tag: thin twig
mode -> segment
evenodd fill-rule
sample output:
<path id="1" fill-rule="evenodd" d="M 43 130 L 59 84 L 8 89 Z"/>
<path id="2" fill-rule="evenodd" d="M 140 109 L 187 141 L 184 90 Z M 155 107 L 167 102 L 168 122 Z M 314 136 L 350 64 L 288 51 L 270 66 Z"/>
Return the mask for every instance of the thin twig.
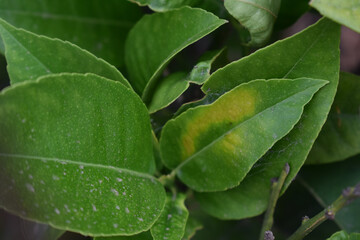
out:
<path id="1" fill-rule="evenodd" d="M 313 230 L 322 223 L 328 219 L 333 220 L 338 211 L 340 211 L 343 207 L 347 205 L 360 196 L 360 182 L 355 187 L 351 187 L 346 188 L 340 196 L 332 204 L 312 218 L 305 221 L 304 220 L 302 224 L 295 233 L 288 238 L 288 240 L 301 240 Z"/>
<path id="2" fill-rule="evenodd" d="M 288 163 L 286 163 L 278 179 L 273 179 L 272 182 L 272 188 L 269 201 L 268 207 L 264 217 L 262 228 L 260 234 L 260 238 L 258 239 L 263 240 L 266 236 L 266 232 L 269 231 L 271 232 L 271 230 L 273 223 L 273 216 L 275 209 L 276 204 L 280 194 L 282 188 L 286 178 L 290 170 L 290 167 Z"/>

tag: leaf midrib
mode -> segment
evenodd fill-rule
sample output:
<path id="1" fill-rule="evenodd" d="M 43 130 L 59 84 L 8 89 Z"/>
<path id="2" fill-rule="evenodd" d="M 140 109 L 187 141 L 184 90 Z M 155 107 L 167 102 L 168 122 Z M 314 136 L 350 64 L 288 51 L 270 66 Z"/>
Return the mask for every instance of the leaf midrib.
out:
<path id="1" fill-rule="evenodd" d="M 286 78 L 295 68 L 302 60 L 308 53 L 319 40 L 322 35 L 323 35 L 325 31 L 328 27 L 328 24 L 326 27 L 322 28 L 320 34 L 317 35 L 316 38 L 311 44 L 303 53 L 299 59 L 298 57 L 298 59 L 289 70 L 283 77 L 284 78 Z"/>
<path id="2" fill-rule="evenodd" d="M 140 177 L 151 179 L 156 179 L 151 176 L 151 175 L 144 173 L 138 172 L 133 170 L 106 165 L 91 163 L 77 161 L 65 159 L 37 156 L 28 155 L 20 154 L 0 153 L 0 157 L 19 158 L 25 159 L 29 159 L 43 161 L 50 161 L 55 162 L 60 164 L 67 163 L 67 164 L 82 165 L 86 166 L 99 168 L 113 170 L 120 172 L 125 172 L 135 176 Z"/>
<path id="3" fill-rule="evenodd" d="M 310 88 L 314 87 L 317 85 L 313 85 L 308 87 L 302 91 L 295 94 L 289 96 L 285 98 L 279 102 L 264 109 L 263 111 L 259 112 L 246 120 L 242 122 L 230 129 L 206 146 L 201 149 L 191 156 L 180 163 L 173 171 L 176 172 L 178 171 L 186 164 L 199 154 L 204 151 L 205 151 L 213 145 L 224 138 L 227 134 L 229 134 L 236 129 L 240 127 L 245 123 L 249 121 L 257 116 L 261 114 L 265 111 L 270 108 L 278 105 L 281 104 L 288 99 L 293 97 L 304 92 Z M 289 130 L 288 132 L 290 132 L 292 128 L 296 125 L 297 121 L 296 121 Z M 306 104 L 302 106 L 302 110 L 303 109 Z M 302 115 L 300 115 L 298 119 L 300 119 Z M 310 98 L 309 102 L 312 99 Z"/>
<path id="4" fill-rule="evenodd" d="M 3 9 L 1 9 L 0 12 L 7 14 L 16 15 L 29 16 L 36 17 L 44 19 L 48 19 L 66 21 L 72 21 L 82 23 L 97 25 L 108 25 L 122 27 L 130 28 L 133 24 L 132 22 L 123 20 L 102 19 L 90 17 L 79 17 L 70 15 L 41 12 L 31 12 L 19 10 Z"/>

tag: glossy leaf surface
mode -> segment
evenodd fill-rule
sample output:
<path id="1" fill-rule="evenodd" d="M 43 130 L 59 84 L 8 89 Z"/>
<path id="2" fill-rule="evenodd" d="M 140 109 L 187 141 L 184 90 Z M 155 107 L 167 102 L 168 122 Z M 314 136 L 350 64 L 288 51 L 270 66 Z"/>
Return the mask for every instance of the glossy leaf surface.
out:
<path id="1" fill-rule="evenodd" d="M 157 0 L 129 0 L 136 3 L 140 5 L 141 6 L 148 6 L 154 11 L 161 12 L 170 10 L 178 8 L 185 6 L 193 6 L 197 3 L 201 1 L 202 0 L 173 0 L 169 1 Z"/>
<path id="2" fill-rule="evenodd" d="M 240 24 L 248 30 L 251 36 L 251 39 L 248 44 L 253 45 L 262 45 L 270 38 L 275 20 L 276 20 L 279 9 L 280 8 L 281 0 L 225 0 L 225 7 L 232 16 L 239 21 Z"/>
<path id="3" fill-rule="evenodd" d="M 327 120 L 309 155 L 306 163 L 313 164 L 330 163 L 328 162 L 340 161 L 360 153 L 360 117 L 359 113 L 360 105 L 360 77 L 349 73 L 341 73 L 339 85 L 335 99 Z"/>
<path id="4" fill-rule="evenodd" d="M 329 238 L 326 240 L 360 240 L 360 233 L 353 233 L 349 234 L 344 231 L 340 231 L 335 233 Z"/>
<path id="5" fill-rule="evenodd" d="M 174 170 L 179 178 L 187 185 L 197 191 L 219 191 L 237 186 L 246 175 L 253 165 L 273 144 L 284 136 L 291 130 L 302 114 L 304 105 L 309 102 L 312 97 L 326 82 L 322 80 L 306 79 L 297 79 L 295 80 L 257 80 L 240 86 L 225 94 L 212 104 L 191 109 L 182 114 L 178 117 L 168 122 L 163 129 L 160 141 L 160 151 L 165 165 Z"/>
<path id="6" fill-rule="evenodd" d="M 345 188 L 354 186 L 360 182 L 360 156 L 358 155 L 346 161 L 324 165 L 314 166 L 307 166 L 300 172 L 300 179 L 322 206 L 326 207 L 334 201 L 342 192 Z M 356 199 L 336 214 L 335 221 L 340 227 L 348 232 L 360 232 L 360 199 Z"/>
<path id="7" fill-rule="evenodd" d="M 212 65 L 212 64 L 216 59 L 223 51 L 225 49 L 220 49 L 222 50 L 215 50 L 206 52 L 199 60 L 192 70 L 188 79 L 190 82 L 201 85 L 202 84 L 210 77 L 210 73 Z"/>
<path id="8" fill-rule="evenodd" d="M 156 223 L 155 223 L 151 229 L 151 233 L 154 240 L 161 240 L 165 239 L 172 240 L 181 240 L 184 234 L 187 220 L 189 214 L 184 204 L 186 196 L 183 194 L 178 194 L 175 196 L 168 194 L 166 201 L 165 207 Z"/>
<path id="9" fill-rule="evenodd" d="M 302 118 L 292 131 L 275 145 L 254 167 L 238 187 L 224 192 L 195 194 L 202 207 L 208 213 L 221 219 L 240 219 L 261 214 L 267 207 L 270 190 L 270 179 L 278 177 L 286 162 L 290 164 L 291 170 L 285 183 L 284 189 L 288 186 L 303 164 L 325 121 L 334 98 L 338 82 L 339 70 L 339 50 L 340 26 L 324 18 L 314 25 L 288 39 L 282 40 L 254 53 L 215 72 L 204 86 L 204 89 L 211 89 L 212 95 L 220 94 L 242 83 L 253 79 L 274 77 L 283 78 L 292 78 L 305 77 L 330 80 L 329 84 L 322 88 L 305 108 Z M 226 76 L 226 82 L 222 79 Z"/>
<path id="10" fill-rule="evenodd" d="M 124 46 L 126 37 L 128 32 L 134 24 L 142 15 L 139 7 L 126 1 L 110 0 L 105 4 L 100 0 L 78 0 L 74 1 L 70 0 L 55 1 L 49 0 L 34 0 L 30 1 L 24 0 L 0 0 L 0 17 L 17 27 L 23 28 L 32 32 L 50 37 L 57 38 L 69 41 L 83 48 L 119 67 L 124 65 Z"/>
<path id="11" fill-rule="evenodd" d="M 73 44 L 56 39 L 51 39 L 44 36 L 39 36 L 24 30 L 16 28 L 0 19 L 0 34 L 5 44 L 5 54 L 8 65 L 7 67 L 10 78 L 12 84 L 29 80 L 35 80 L 39 77 L 55 73 L 61 73 L 65 72 L 72 73 L 93 73 L 105 77 L 109 79 L 118 81 L 130 88 L 129 84 L 118 70 L 103 60 L 98 58 L 86 51 L 81 49 Z"/>
<path id="12" fill-rule="evenodd" d="M 182 93 L 186 91 L 190 85 L 186 78 L 188 74 L 181 72 L 176 73 L 172 74 L 162 80 L 159 84 L 155 90 L 154 94 L 150 103 L 148 107 L 151 114 L 157 111 L 166 107 L 176 100 Z"/>
<path id="13" fill-rule="evenodd" d="M 341 1 L 333 0 L 312 0 L 310 3 L 311 6 L 315 8 L 323 15 L 360 33 L 360 2 L 357 0 L 345 0 Z"/>
<path id="14" fill-rule="evenodd" d="M 201 9 L 194 9 L 187 7 L 162 13 L 157 13 L 144 16 L 134 27 L 129 34 L 126 43 L 125 59 L 131 82 L 134 88 L 139 94 L 143 93 L 143 99 L 149 102 L 156 83 L 156 79 L 169 61 L 173 57 L 181 50 L 213 31 L 227 21 L 220 19 L 214 15 Z"/>
<path id="15" fill-rule="evenodd" d="M 160 214 L 165 202 L 165 194 L 162 185 L 147 173 L 154 171 L 154 162 L 152 156 L 151 132 L 147 110 L 135 93 L 125 88 L 122 84 L 93 75 L 61 74 L 23 83 L 7 89 L 0 96 L 0 136 L 0 159 L 2 167 L 0 171 L 1 207 L 25 218 L 47 223 L 57 228 L 75 231 L 88 235 L 135 234 L 150 228 Z"/>

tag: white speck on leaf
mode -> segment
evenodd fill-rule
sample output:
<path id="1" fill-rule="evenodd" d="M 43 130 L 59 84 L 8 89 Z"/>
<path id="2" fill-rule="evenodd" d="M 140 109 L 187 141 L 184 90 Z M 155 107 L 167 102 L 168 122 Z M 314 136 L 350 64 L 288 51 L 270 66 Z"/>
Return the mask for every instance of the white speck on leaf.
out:
<path id="1" fill-rule="evenodd" d="M 112 192 L 117 196 L 119 196 L 119 192 L 115 189 L 111 189 L 111 193 Z"/>
<path id="2" fill-rule="evenodd" d="M 31 192 L 35 192 L 35 190 L 33 186 L 31 184 L 27 183 L 26 184 L 27 189 Z"/>
<path id="3" fill-rule="evenodd" d="M 127 213 L 129 213 L 130 212 L 128 208 L 126 206 L 125 211 Z"/>
<path id="4" fill-rule="evenodd" d="M 95 205 L 93 203 L 92 206 L 93 211 L 97 211 L 97 209 Z"/>
<path id="5" fill-rule="evenodd" d="M 53 210 L 57 213 L 55 214 L 60 214 L 60 210 L 56 208 Z"/>

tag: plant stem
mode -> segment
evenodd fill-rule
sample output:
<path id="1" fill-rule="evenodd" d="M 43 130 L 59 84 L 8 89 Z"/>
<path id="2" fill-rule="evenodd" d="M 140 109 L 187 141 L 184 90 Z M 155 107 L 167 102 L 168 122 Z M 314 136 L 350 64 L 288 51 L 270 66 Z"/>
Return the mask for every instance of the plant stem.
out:
<path id="1" fill-rule="evenodd" d="M 290 167 L 288 163 L 286 163 L 278 179 L 272 179 L 272 184 L 270 197 L 268 207 L 264 217 L 262 228 L 260 234 L 260 238 L 258 239 L 262 240 L 265 238 L 266 232 L 271 230 L 273 223 L 273 216 L 275 209 L 276 204 L 280 194 L 280 192 L 287 176 L 290 170 Z"/>
<path id="2" fill-rule="evenodd" d="M 170 190 L 173 187 L 175 179 L 175 173 L 173 170 L 171 173 L 167 175 L 163 175 L 158 178 L 158 179 L 162 184 L 163 186 L 168 187 L 169 187 Z"/>
<path id="3" fill-rule="evenodd" d="M 337 212 L 341 210 L 345 206 L 352 202 L 355 199 L 360 197 L 360 182 L 354 187 L 350 187 L 346 188 L 340 196 L 334 202 L 321 212 L 312 218 L 305 221 L 304 220 L 302 224 L 295 233 L 288 238 L 288 240 L 298 240 L 302 239 L 313 230 L 322 223 L 328 219 L 333 220 Z"/>

